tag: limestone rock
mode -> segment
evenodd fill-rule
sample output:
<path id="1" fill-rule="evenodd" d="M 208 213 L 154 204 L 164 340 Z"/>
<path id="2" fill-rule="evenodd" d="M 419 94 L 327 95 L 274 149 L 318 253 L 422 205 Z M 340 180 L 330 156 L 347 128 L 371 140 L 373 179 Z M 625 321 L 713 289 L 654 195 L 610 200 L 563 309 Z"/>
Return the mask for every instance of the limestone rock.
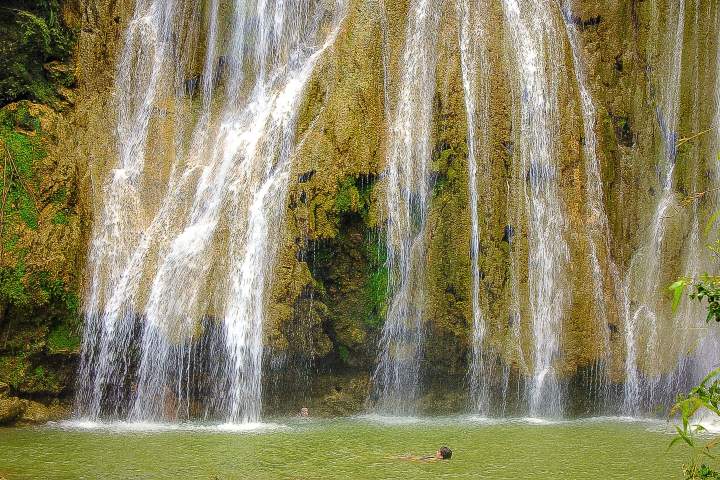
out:
<path id="1" fill-rule="evenodd" d="M 323 387 L 327 388 L 319 400 L 319 404 L 313 406 L 311 410 L 315 416 L 346 416 L 356 414 L 363 411 L 369 388 L 369 377 L 360 374 L 360 376 L 342 377 L 330 377 L 326 379 L 326 383 Z"/>
<path id="2" fill-rule="evenodd" d="M 60 420 L 69 416 L 69 408 L 59 403 L 54 403 L 48 406 L 38 402 L 32 401 L 25 401 L 25 409 L 18 421 L 24 424 L 42 424 L 47 422 Z"/>
<path id="3" fill-rule="evenodd" d="M 45 423 L 49 420 L 49 416 L 47 407 L 38 402 L 30 401 L 26 401 L 26 407 L 24 411 L 20 420 L 24 423 L 36 424 Z"/>
<path id="4" fill-rule="evenodd" d="M 0 425 L 7 425 L 15 422 L 23 413 L 25 409 L 25 402 L 17 397 L 11 397 L 9 398 L 0 399 Z"/>

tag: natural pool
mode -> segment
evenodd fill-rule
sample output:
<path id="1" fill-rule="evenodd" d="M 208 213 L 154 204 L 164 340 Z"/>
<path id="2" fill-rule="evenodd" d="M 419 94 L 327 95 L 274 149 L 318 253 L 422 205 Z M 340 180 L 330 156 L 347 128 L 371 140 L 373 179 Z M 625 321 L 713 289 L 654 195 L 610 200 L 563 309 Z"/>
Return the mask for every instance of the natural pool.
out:
<path id="1" fill-rule="evenodd" d="M 666 423 L 659 421 L 634 421 L 619 419 L 592 419 L 552 423 L 529 419 L 495 421 L 464 417 L 418 420 L 359 417 L 347 419 L 325 420 L 277 419 L 273 422 L 241 429 L 224 426 L 116 424 L 103 426 L 70 422 L 36 428 L 0 429 L 0 476 L 8 479 L 64 479 L 87 478 L 120 479 L 433 479 L 441 478 L 530 479 L 676 479 L 681 477 L 681 466 L 688 452 L 678 446 L 667 452 L 670 437 Z M 441 445 L 449 445 L 455 451 L 451 461 L 423 463 L 397 458 L 405 454 L 431 454 Z"/>

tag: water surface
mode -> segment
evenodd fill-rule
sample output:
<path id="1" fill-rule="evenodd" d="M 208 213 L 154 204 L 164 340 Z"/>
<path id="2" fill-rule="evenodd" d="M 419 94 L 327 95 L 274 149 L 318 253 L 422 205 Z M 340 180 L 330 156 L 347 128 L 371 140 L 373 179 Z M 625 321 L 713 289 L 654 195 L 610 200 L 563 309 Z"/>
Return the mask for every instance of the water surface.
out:
<path id="1" fill-rule="evenodd" d="M 448 479 L 473 478 L 496 479 L 678 479 L 687 453 L 682 447 L 666 452 L 670 437 L 664 422 L 599 419 L 555 423 L 534 419 L 496 421 L 465 417 L 442 419 L 391 419 L 368 416 L 350 419 L 326 420 L 277 419 L 273 422 L 238 428 L 226 425 L 176 424 L 99 424 L 71 422 L 35 428 L 0 429 L 0 476 L 8 479 L 72 479 L 76 478 L 137 479 Z M 397 458 L 407 454 L 430 454 L 443 445 L 449 445 L 455 452 L 451 461 L 423 463 Z"/>

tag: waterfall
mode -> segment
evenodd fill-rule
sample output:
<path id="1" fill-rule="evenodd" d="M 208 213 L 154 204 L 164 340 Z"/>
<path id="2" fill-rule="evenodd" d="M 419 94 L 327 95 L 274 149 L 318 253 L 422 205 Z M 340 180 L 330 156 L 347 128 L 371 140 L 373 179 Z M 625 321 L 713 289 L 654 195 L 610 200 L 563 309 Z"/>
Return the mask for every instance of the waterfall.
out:
<path id="1" fill-rule="evenodd" d="M 503 7 L 511 38 L 511 49 L 517 66 L 519 110 L 519 156 L 528 221 L 528 292 L 533 334 L 533 363 L 528 395 L 530 415 L 558 416 L 563 412 L 563 393 L 557 377 L 554 364 L 560 352 L 560 338 L 564 308 L 568 301 L 562 285 L 569 254 L 568 247 L 564 239 L 565 225 L 564 211 L 558 188 L 558 172 L 554 161 L 557 151 L 556 143 L 559 127 L 557 91 L 558 74 L 557 66 L 562 56 L 558 40 L 559 36 L 548 3 L 517 0 L 503 0 Z"/>
<path id="2" fill-rule="evenodd" d="M 419 0 L 411 3 L 402 60 L 403 64 L 397 100 L 391 121 L 385 178 L 387 189 L 386 197 L 387 225 L 387 264 L 389 275 L 389 292 L 391 297 L 379 345 L 379 357 L 373 380 L 378 411 L 393 414 L 409 414 L 413 412 L 418 390 L 423 339 L 424 267 L 426 248 L 426 222 L 431 191 L 430 178 L 432 101 L 435 89 L 436 42 L 439 25 L 439 6 L 437 0 Z"/>
<path id="3" fill-rule="evenodd" d="M 138 0 L 127 31 L 117 73 L 118 109 L 117 135 L 119 156 L 117 167 L 109 174 L 102 193 L 102 209 L 96 219 L 90 247 L 86 317 L 76 408 L 78 416 L 96 419 L 107 416 L 146 420 L 193 416 L 204 397 L 203 414 L 235 422 L 257 422 L 261 412 L 264 304 L 265 290 L 271 278 L 295 143 L 295 126 L 304 88 L 324 51 L 333 43 L 345 11 L 345 3 L 314 0 L 234 2 L 230 25 L 225 29 L 217 1 L 211 1 L 206 25 L 197 25 L 198 14 L 188 18 L 184 3 L 171 0 Z M 153 138 L 162 138 L 162 121 L 174 116 L 177 131 L 194 130 L 187 140 L 181 138 L 174 153 L 147 147 Z M 187 47 L 201 28 L 205 30 L 204 58 L 201 76 L 186 78 Z M 165 178 L 161 178 L 163 154 L 172 161 Z"/>
<path id="4" fill-rule="evenodd" d="M 694 356 L 692 380 L 694 386 L 712 370 L 720 367 L 720 333 L 716 325 L 705 325 L 705 315 L 701 314 L 697 318 L 696 325 L 700 327 L 699 332 L 700 337 L 698 346 Z M 718 188 L 720 184 L 720 163 L 717 158 L 720 151 L 720 43 L 716 45 L 715 64 L 714 109 L 710 132 L 712 139 L 708 143 L 709 147 L 706 153 L 708 161 L 712 167 L 710 177 L 714 180 L 708 188 Z M 720 195 L 715 192 L 710 194 L 711 211 L 717 211 L 720 207 Z M 716 14 L 715 24 L 716 34 L 720 36 L 720 8 Z M 716 271 L 709 271 L 710 274 L 716 274 Z M 693 208 L 697 208 L 696 201 Z M 717 223 L 713 226 L 717 229 Z"/>
<path id="5" fill-rule="evenodd" d="M 519 257 L 516 250 L 516 243 L 515 238 L 517 233 L 512 226 L 505 231 L 510 250 L 509 281 L 510 286 L 509 297 L 509 314 L 510 330 L 505 347 L 508 353 L 516 358 L 519 373 L 526 375 L 531 371 L 522 343 L 522 328 L 523 318 L 521 308 L 521 295 L 519 281 Z M 503 401 L 502 412 L 504 416 L 508 406 L 511 371 L 511 362 L 506 362 L 503 367 L 502 394 Z M 520 225 L 520 212 L 513 208 L 513 203 L 508 200 L 506 217 L 511 221 L 511 225 Z M 523 378 L 518 374 L 517 381 L 517 402 L 521 400 L 519 396 L 521 391 L 520 384 Z M 510 200 L 512 191 L 508 181 L 506 187 L 506 195 Z"/>
<path id="6" fill-rule="evenodd" d="M 473 410 L 478 414 L 488 415 L 490 405 L 488 377 L 489 373 L 486 363 L 484 343 L 486 331 L 486 325 L 480 302 L 480 280 L 479 257 L 480 235 L 479 231 L 478 156 L 484 171 L 487 171 L 490 160 L 489 127 L 489 84 L 490 68 L 484 51 L 479 51 L 484 46 L 485 26 L 475 25 L 472 12 L 488 12 L 488 5 L 485 1 L 458 0 L 457 7 L 460 22 L 459 39 L 463 87 L 468 131 L 467 135 L 468 187 L 470 201 L 471 235 L 470 256 L 472 276 L 472 323 L 473 327 L 472 356 L 469 372 L 470 393 Z M 476 128 L 481 125 L 480 148 L 476 139 Z M 479 95 L 481 105 L 476 104 Z"/>
<path id="7" fill-rule="evenodd" d="M 669 396 L 686 390 L 704 377 L 707 372 L 696 374 L 693 370 L 694 365 L 698 359 L 694 358 L 695 344 L 702 343 L 703 339 L 697 333 L 703 330 L 705 318 L 704 310 L 699 302 L 687 300 L 682 302 L 679 310 L 675 315 L 672 327 L 674 333 L 672 337 L 671 348 L 676 357 L 675 370 L 667 374 L 662 389 Z M 684 246 L 685 257 L 682 266 L 682 274 L 697 279 L 708 260 L 703 254 L 703 247 L 701 243 L 699 201 L 692 201 L 689 235 Z M 699 5 L 695 4 L 692 24 L 694 53 L 691 63 L 687 61 L 685 70 L 692 70 L 692 95 L 691 132 L 699 132 L 701 127 L 700 118 L 701 109 L 700 98 L 701 88 L 699 78 L 701 68 L 699 51 L 700 43 L 698 38 L 699 16 Z M 700 147 L 696 142 L 688 145 L 690 151 L 683 161 L 690 165 L 690 193 L 698 192 L 700 187 L 698 172 L 703 168 L 701 161 Z"/>
<path id="8" fill-rule="evenodd" d="M 622 294 L 620 288 L 621 282 L 618 268 L 612 259 L 610 247 L 610 232 L 607 215 L 604 206 L 604 195 L 597 150 L 597 137 L 595 130 L 597 115 L 594 101 L 588 85 L 585 60 L 583 56 L 580 35 L 573 21 L 572 5 L 569 0 L 563 2 L 563 14 L 567 33 L 573 56 L 574 69 L 580 96 L 580 103 L 583 119 L 584 146 L 583 151 L 585 162 L 587 219 L 586 232 L 589 248 L 593 288 L 595 295 L 594 301 L 598 332 L 600 333 L 602 355 L 599 361 L 597 373 L 593 379 L 594 385 L 601 397 L 607 396 L 607 370 L 610 359 L 610 331 L 607 319 L 609 307 L 606 300 L 605 293 L 608 287 L 605 280 L 606 270 L 610 275 L 612 282 L 611 288 L 618 305 Z M 600 255 L 606 260 L 606 268 L 603 268 Z"/>
<path id="9" fill-rule="evenodd" d="M 649 394 L 648 405 L 654 405 L 659 376 L 651 373 L 644 379 L 638 364 L 641 358 L 649 365 L 659 365 L 659 329 L 663 316 L 659 309 L 660 305 L 659 294 L 664 239 L 666 231 L 666 217 L 675 200 L 674 189 L 674 172 L 677 153 L 676 149 L 684 30 L 685 26 L 685 1 L 671 2 L 667 14 L 668 22 L 665 43 L 670 53 L 670 61 L 659 81 L 659 95 L 656 113 L 661 136 L 662 150 L 659 161 L 660 187 L 659 198 L 652 218 L 647 242 L 633 257 L 625 284 L 626 313 L 625 326 L 626 359 L 625 366 L 626 379 L 623 412 L 634 415 L 640 412 L 643 390 Z M 645 353 L 641 352 L 639 341 L 644 333 Z M 633 276 L 636 269 L 640 271 L 636 280 Z"/>

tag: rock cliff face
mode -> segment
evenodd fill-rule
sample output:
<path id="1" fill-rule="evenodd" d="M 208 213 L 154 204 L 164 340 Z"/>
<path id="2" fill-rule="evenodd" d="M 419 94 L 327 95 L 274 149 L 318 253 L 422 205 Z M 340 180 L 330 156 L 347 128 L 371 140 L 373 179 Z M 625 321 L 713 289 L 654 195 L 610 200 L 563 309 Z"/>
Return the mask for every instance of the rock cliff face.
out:
<path id="1" fill-rule="evenodd" d="M 559 377 L 570 384 L 572 411 L 585 411 L 593 372 L 602 360 L 616 393 L 627 377 L 627 309 L 642 301 L 644 270 L 652 256 L 663 257 L 656 275 L 661 286 L 687 271 L 693 225 L 715 208 L 712 193 L 688 203 L 683 199 L 717 185 L 714 133 L 705 131 L 714 125 L 718 44 L 718 6 L 711 0 L 684 1 L 678 130 L 667 133 L 661 108 L 670 55 L 666 41 L 672 1 L 574 1 L 554 10 L 558 74 L 552 85 L 558 100 L 558 129 L 547 133 L 556 140 L 556 163 L 568 260 L 563 276 L 561 346 L 554 363 Z M 101 208 L 104 181 L 117 160 L 115 72 L 124 32 L 134 7 L 132 0 L 61 0 L 48 2 L 13 2 L 0 17 L 0 151 L 3 175 L 0 259 L 0 422 L 33 421 L 59 415 L 58 399 L 67 404 L 73 391 L 73 374 L 81 340 L 84 260 L 93 221 Z M 266 407 L 272 410 L 294 409 L 300 401 L 333 415 L 362 410 L 388 304 L 383 227 L 389 120 L 397 94 L 408 7 L 408 0 L 352 0 L 338 37 L 316 67 L 302 101 L 280 248 L 266 307 Z M 529 270 L 536 255 L 528 241 L 529 221 L 523 191 L 536 175 L 518 162 L 520 136 L 518 74 L 502 2 L 488 2 L 484 20 L 489 27 L 478 48 L 488 63 L 489 122 L 475 127 L 487 134 L 487 142 L 478 147 L 489 153 L 479 171 L 480 303 L 488 329 L 484 342 L 493 392 L 509 388 L 533 372 L 533 331 L 530 325 Z M 465 109 L 456 1 L 442 1 L 432 128 L 433 191 L 429 217 L 425 316 L 427 333 L 423 370 L 428 388 L 423 404 L 427 411 L 458 410 L 466 405 L 466 382 L 473 337 L 470 199 L 468 193 L 468 123 Z M 565 21 L 577 30 L 588 90 L 593 100 L 602 197 L 588 186 L 586 136 L 580 87 Z M 645 251 L 665 181 L 658 169 L 667 135 L 678 145 L 672 201 L 661 251 Z M 159 179 L 172 159 L 162 155 L 172 127 L 164 118 L 191 106 L 176 102 L 155 120 L 152 147 Z M 592 226 L 601 221 L 587 210 L 594 197 L 607 214 L 608 248 L 592 256 Z M 653 362 L 640 356 L 637 367 L 644 372 L 673 370 L 676 359 L 671 352 Z M 670 339 L 673 323 L 665 301 L 658 308 L 667 319 L 657 335 Z M 602 283 L 592 281 L 597 264 Z M 40 404 L 53 411 L 37 413 Z M 640 331 L 640 343 L 651 341 Z M 294 400 L 283 398 L 292 389 Z M 598 311 L 598 297 L 606 307 Z"/>
<path id="2" fill-rule="evenodd" d="M 44 421 L 62 414 L 56 399 L 67 399 L 72 390 L 75 355 L 79 352 L 81 322 L 79 296 L 79 283 L 83 254 L 83 231 L 87 217 L 81 216 L 80 185 L 81 161 L 68 153 L 68 146 L 76 141 L 68 134 L 72 129 L 70 118 L 74 109 L 76 77 L 72 56 L 76 36 L 62 17 L 72 13 L 55 2 L 11 2 L 3 6 L 0 34 L 3 52 L 0 68 L 0 145 L 3 167 L 2 197 L 0 211 L 0 268 L 1 272 L 0 349 L 0 423 L 17 419 L 29 422 Z M 28 399 L 39 400 L 50 406 L 54 413 L 43 412 L 44 405 Z"/>

